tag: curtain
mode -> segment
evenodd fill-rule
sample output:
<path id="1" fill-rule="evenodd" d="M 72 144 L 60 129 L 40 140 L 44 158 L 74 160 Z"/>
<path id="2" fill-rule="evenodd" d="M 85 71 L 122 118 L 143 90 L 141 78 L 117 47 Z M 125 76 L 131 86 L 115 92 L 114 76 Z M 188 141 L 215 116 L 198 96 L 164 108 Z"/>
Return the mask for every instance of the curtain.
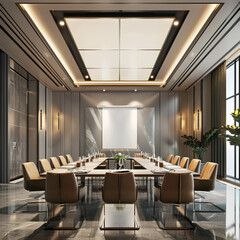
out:
<path id="1" fill-rule="evenodd" d="M 226 62 L 224 62 L 214 70 L 212 71 L 211 76 L 211 83 L 212 98 L 211 100 L 212 108 L 211 124 L 212 128 L 216 128 L 220 129 L 221 126 L 226 124 Z M 225 138 L 217 137 L 212 141 L 211 147 L 212 149 L 211 154 L 212 162 L 214 162 L 218 163 L 218 177 L 225 178 L 226 174 L 226 142 Z"/>

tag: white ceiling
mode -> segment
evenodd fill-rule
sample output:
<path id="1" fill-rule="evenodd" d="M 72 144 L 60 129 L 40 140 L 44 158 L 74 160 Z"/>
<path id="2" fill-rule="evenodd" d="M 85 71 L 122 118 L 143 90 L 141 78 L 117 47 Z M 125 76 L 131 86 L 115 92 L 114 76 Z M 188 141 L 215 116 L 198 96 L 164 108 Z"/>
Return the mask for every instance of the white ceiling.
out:
<path id="1" fill-rule="evenodd" d="M 41 0 L 29 1 L 1 0 L 0 11 L 1 9 L 0 47 L 34 76 L 53 90 L 71 90 L 75 91 L 100 90 L 104 88 L 119 91 L 132 89 L 136 87 L 140 90 L 153 91 L 184 91 L 208 74 L 212 69 L 232 55 L 239 47 L 239 34 L 240 30 L 239 17 L 239 0 L 224 0 L 215 13 L 213 10 L 219 2 L 215 1 L 164 1 L 160 0 L 144 1 L 90 1 L 51 1 Z M 119 23 L 119 19 L 92 19 L 85 24 L 83 19 L 78 19 L 74 22 L 70 19 L 65 19 L 70 28 L 77 28 L 81 25 L 82 29 L 87 28 L 81 36 L 73 36 L 88 70 L 91 79 L 98 79 L 101 83 L 94 81 L 86 82 L 79 69 L 50 12 L 58 10 L 67 11 L 71 10 L 88 11 L 142 11 L 165 10 L 183 10 L 189 12 L 156 77 L 155 81 L 146 81 L 149 77 L 158 52 L 152 49 L 160 50 L 165 39 L 162 35 L 168 33 L 167 29 L 162 32 L 161 27 L 156 27 L 157 31 L 153 31 L 151 27 L 154 24 L 161 24 L 156 21 L 148 25 L 146 20 L 140 23 L 141 19 L 122 19 L 121 28 L 116 27 Z M 31 11 L 31 17 L 24 13 L 17 3 L 27 3 L 26 9 Z M 126 86 L 122 86 L 112 83 L 109 87 L 107 81 L 118 80 L 120 76 Z M 143 86 L 133 86 L 131 81 L 137 81 Z M 74 81 L 82 85 L 78 88 L 74 85 Z M 161 83 L 166 83 L 164 88 L 159 87 Z M 79 34 L 74 29 L 71 34 Z M 55 85 L 65 84 L 64 88 Z M 211 13 L 213 14 L 210 22 L 208 22 Z M 135 32 L 131 30 L 134 23 Z M 145 36 L 153 36 L 146 40 Z M 88 31 L 91 26 L 94 31 Z M 93 85 L 82 86 L 85 84 Z M 137 25 L 134 21 L 138 21 Z"/>

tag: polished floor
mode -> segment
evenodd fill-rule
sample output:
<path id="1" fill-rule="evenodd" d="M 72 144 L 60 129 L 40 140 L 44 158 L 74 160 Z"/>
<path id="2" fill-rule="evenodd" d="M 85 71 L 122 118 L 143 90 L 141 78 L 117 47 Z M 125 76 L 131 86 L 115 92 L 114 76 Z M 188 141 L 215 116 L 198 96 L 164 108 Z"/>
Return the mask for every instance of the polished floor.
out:
<path id="1" fill-rule="evenodd" d="M 192 208 L 192 203 L 187 209 L 187 215 L 194 223 L 196 230 L 161 230 L 153 217 L 153 180 L 149 180 L 147 183 L 143 180 L 138 182 L 138 199 L 136 204 L 138 221 L 140 225 L 140 230 L 136 231 L 101 231 L 99 227 L 103 218 L 103 205 L 101 191 L 101 182 L 96 179 L 92 180 L 88 179 L 86 182 L 87 190 L 85 198 L 86 204 L 86 218 L 83 222 L 81 228 L 77 230 L 44 230 L 44 225 L 47 219 L 46 204 L 42 203 L 38 205 L 38 212 L 31 212 L 31 208 L 25 212 L 26 208 L 22 207 L 26 202 L 35 198 L 42 197 L 39 193 L 30 193 L 24 190 L 22 181 L 17 183 L 5 184 L 0 184 L 0 239 L 9 239 L 13 240 L 22 239 L 37 240 L 48 239 L 129 239 L 139 239 L 143 240 L 154 239 L 194 239 L 199 240 L 204 239 L 208 240 L 215 239 L 240 239 L 240 188 L 217 181 L 216 190 L 210 193 L 200 193 L 203 197 L 197 196 L 202 201 L 208 201 L 216 203 L 216 205 L 227 211 L 223 212 L 201 213 L 199 212 L 193 213 Z M 171 207 L 164 205 L 164 211 L 170 211 L 170 213 L 165 213 L 165 217 L 172 219 L 173 224 L 175 217 L 173 214 L 175 210 Z M 205 204 L 196 206 L 197 208 L 201 207 L 201 210 L 219 210 L 209 205 L 205 208 Z M 161 208 L 158 203 L 156 211 L 161 216 Z"/>

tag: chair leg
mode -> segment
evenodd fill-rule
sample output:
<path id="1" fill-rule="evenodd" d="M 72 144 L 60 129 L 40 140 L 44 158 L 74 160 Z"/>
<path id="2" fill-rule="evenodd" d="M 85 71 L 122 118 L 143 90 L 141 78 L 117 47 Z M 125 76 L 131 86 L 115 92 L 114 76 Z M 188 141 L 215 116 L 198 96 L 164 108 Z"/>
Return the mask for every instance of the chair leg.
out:
<path id="1" fill-rule="evenodd" d="M 122 227 L 112 226 L 113 227 L 109 226 L 106 226 L 105 217 L 106 217 L 106 213 L 105 204 L 104 205 L 104 210 L 103 208 L 104 214 L 104 216 L 102 224 L 100 227 L 100 230 L 139 230 L 140 228 L 140 227 L 137 222 L 136 219 L 136 214 L 135 203 L 133 207 L 134 207 L 134 218 L 133 218 L 134 220 L 133 227 L 126 227 L 128 226 L 124 227 L 126 226 Z"/>
<path id="2" fill-rule="evenodd" d="M 226 211 L 222 208 L 211 202 L 207 202 L 205 201 L 203 202 L 195 201 L 195 194 L 199 195 L 200 197 L 201 195 L 197 193 L 196 194 L 194 190 L 194 197 L 193 206 L 193 210 L 194 212 L 209 213 L 225 212 Z M 216 208 L 216 210 L 196 210 L 196 203 L 199 204 L 208 204 Z"/>
<path id="3" fill-rule="evenodd" d="M 160 220 L 155 217 L 155 219 L 157 223 L 159 228 L 163 230 L 194 230 L 195 228 L 195 227 L 191 220 L 187 217 L 186 205 L 185 203 L 184 209 L 184 213 L 182 214 L 178 209 L 178 213 L 183 216 L 185 220 L 189 223 L 191 227 L 169 227 L 165 226 L 165 219 L 163 215 L 163 203 L 161 203 L 161 218 Z"/>

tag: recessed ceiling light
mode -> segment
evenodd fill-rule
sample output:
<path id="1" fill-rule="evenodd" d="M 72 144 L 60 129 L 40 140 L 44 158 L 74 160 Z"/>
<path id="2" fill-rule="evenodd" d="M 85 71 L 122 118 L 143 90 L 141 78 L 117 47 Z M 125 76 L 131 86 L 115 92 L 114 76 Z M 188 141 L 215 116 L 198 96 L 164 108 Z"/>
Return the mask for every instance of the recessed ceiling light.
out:
<path id="1" fill-rule="evenodd" d="M 154 77 L 154 75 L 151 75 L 150 78 L 153 79 Z"/>
<path id="2" fill-rule="evenodd" d="M 103 89 L 103 93 L 104 92 L 107 90 Z"/>
<path id="3" fill-rule="evenodd" d="M 86 77 L 84 78 L 89 79 L 89 76 L 87 75 L 84 76 Z"/>
<path id="4" fill-rule="evenodd" d="M 173 23 L 174 26 L 178 26 L 179 25 L 179 21 L 175 20 Z"/>
<path id="5" fill-rule="evenodd" d="M 135 92 L 137 92 L 137 89 L 134 89 Z"/>
<path id="6" fill-rule="evenodd" d="M 59 23 L 60 26 L 64 26 L 65 24 L 66 23 L 62 20 L 60 20 Z"/>

